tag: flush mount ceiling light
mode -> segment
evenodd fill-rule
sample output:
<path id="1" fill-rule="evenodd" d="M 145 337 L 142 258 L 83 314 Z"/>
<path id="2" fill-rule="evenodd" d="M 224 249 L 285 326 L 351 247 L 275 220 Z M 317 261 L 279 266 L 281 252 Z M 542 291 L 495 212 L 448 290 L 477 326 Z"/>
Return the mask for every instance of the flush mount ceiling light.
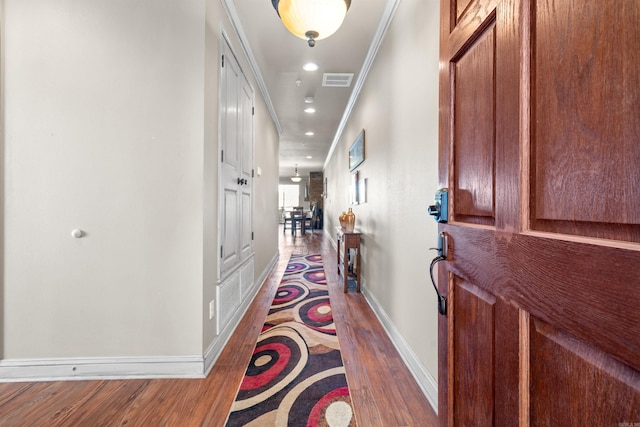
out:
<path id="1" fill-rule="evenodd" d="M 297 163 L 295 166 L 295 175 L 290 178 L 292 182 L 296 182 L 296 183 L 301 181 L 302 179 L 299 175 L 297 167 Z"/>
<path id="2" fill-rule="evenodd" d="M 316 112 L 315 108 L 310 107 L 303 110 L 305 111 L 303 112 L 308 113 L 314 113 Z"/>
<path id="3" fill-rule="evenodd" d="M 308 63 L 303 66 L 303 70 L 311 72 L 312 71 L 316 71 L 320 68 L 319 67 L 317 64 L 313 63 L 309 62 L 311 63 Z"/>
<path id="4" fill-rule="evenodd" d="M 314 102 L 314 98 L 312 96 L 308 96 L 304 98 L 304 102 L 308 104 L 310 104 Z"/>
<path id="5" fill-rule="evenodd" d="M 341 25 L 352 0 L 272 0 L 272 4 L 280 17 L 284 25 L 291 33 L 300 38 L 308 41 L 310 47 L 315 46 L 316 40 L 321 40 L 335 33 Z"/>
<path id="6" fill-rule="evenodd" d="M 309 136 L 314 136 L 314 132 L 310 131 L 308 131 L 304 133 L 306 134 L 304 135 Z"/>

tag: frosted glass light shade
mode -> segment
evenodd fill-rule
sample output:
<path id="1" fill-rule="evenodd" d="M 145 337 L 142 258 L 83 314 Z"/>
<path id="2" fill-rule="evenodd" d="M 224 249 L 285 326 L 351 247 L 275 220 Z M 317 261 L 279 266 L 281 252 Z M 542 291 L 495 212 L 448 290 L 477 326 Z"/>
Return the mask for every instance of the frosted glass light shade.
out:
<path id="1" fill-rule="evenodd" d="M 303 179 L 299 175 L 297 167 L 297 165 L 296 163 L 295 170 L 295 175 L 290 178 L 291 180 L 292 181 L 297 183 L 301 181 Z"/>
<path id="2" fill-rule="evenodd" d="M 317 32 L 316 40 L 321 40 L 335 33 L 341 25 L 343 21 L 350 4 L 350 0 L 271 0 L 278 13 L 285 27 L 293 34 L 302 39 L 307 39 L 306 32 Z"/>

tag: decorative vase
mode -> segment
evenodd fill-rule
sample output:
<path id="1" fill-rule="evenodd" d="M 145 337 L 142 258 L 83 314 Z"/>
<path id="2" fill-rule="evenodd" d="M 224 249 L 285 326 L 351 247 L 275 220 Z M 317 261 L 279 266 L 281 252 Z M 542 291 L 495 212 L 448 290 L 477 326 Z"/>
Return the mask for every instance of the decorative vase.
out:
<path id="1" fill-rule="evenodd" d="M 345 229 L 347 225 L 347 215 L 345 211 L 344 210 L 340 216 L 339 215 L 339 220 L 341 228 Z"/>
<path id="2" fill-rule="evenodd" d="M 345 227 L 347 232 L 353 232 L 355 227 L 355 215 L 352 210 L 352 208 L 349 208 L 347 213 L 346 216 L 346 227 Z"/>

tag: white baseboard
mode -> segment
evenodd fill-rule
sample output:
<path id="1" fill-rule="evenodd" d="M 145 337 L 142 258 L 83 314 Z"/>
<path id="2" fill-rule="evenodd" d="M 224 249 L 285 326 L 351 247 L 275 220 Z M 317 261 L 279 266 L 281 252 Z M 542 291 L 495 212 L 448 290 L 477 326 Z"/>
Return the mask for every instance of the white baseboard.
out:
<path id="1" fill-rule="evenodd" d="M 236 312 L 227 326 L 222 332 L 209 346 L 204 355 L 157 357 L 129 357 L 30 359 L 8 359 L 0 360 L 0 382 L 22 382 L 84 380 L 141 379 L 176 378 L 204 378 L 209 372 L 246 311 L 277 261 L 279 255 L 277 251 L 272 260 L 262 273 L 248 296 Z"/>
<path id="2" fill-rule="evenodd" d="M 391 320 L 372 294 L 367 291 L 366 287 L 362 286 L 362 293 L 381 323 L 408 368 L 437 415 L 438 409 L 438 387 L 436 379 L 426 370 L 406 341 L 394 325 Z"/>
<path id="3" fill-rule="evenodd" d="M 173 378 L 203 378 L 203 356 L 181 356 L 179 357 L 123 357 L 101 358 L 72 358 L 40 359 L 5 359 L 0 361 L 0 381 L 5 382 L 84 380 L 128 379 Z"/>
<path id="4" fill-rule="evenodd" d="M 361 277 L 361 290 L 365 298 L 380 322 L 408 368 L 437 415 L 438 409 L 438 389 L 437 380 L 426 370 L 404 338 L 397 329 L 382 307 L 371 293 L 367 291 L 365 278 Z M 331 234 L 325 234 L 327 235 L 334 250 L 337 250 L 337 242 L 333 239 Z"/>

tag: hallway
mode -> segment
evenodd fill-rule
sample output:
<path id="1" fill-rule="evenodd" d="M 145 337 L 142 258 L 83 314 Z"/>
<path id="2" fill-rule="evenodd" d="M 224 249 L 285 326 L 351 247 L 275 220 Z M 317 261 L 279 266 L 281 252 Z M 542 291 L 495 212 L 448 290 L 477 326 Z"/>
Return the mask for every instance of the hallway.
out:
<path id="1" fill-rule="evenodd" d="M 437 425 L 436 415 L 406 367 L 362 295 L 353 292 L 343 293 L 336 274 L 336 253 L 329 240 L 319 230 L 294 237 L 280 230 L 280 259 L 256 297 L 206 379 L 109 380 L 105 381 L 79 381 L 0 384 L 0 426 L 83 426 L 87 425 L 182 426 L 222 426 L 252 352 L 275 291 L 291 253 L 322 253 L 344 362 L 359 426 L 417 426 L 424 427 Z"/>
<path id="2" fill-rule="evenodd" d="M 437 417 L 363 296 L 352 289 L 346 295 L 342 291 L 342 285 L 337 275 L 336 252 L 328 238 L 319 230 L 293 236 L 289 232 L 283 233 L 280 224 L 279 241 L 280 258 L 277 265 L 258 294 L 209 376 L 225 377 L 227 383 L 239 383 L 249 359 L 259 332 L 278 284 L 291 254 L 322 254 L 329 287 L 329 291 L 348 380 L 358 422 L 361 427 L 374 426 L 426 426 L 437 425 Z M 220 397 L 220 409 L 230 406 L 236 392 Z M 225 389 L 232 389 L 230 384 Z"/>
<path id="3" fill-rule="evenodd" d="M 312 234 L 308 233 L 303 236 L 293 237 L 288 233 L 281 234 L 280 245 L 281 260 L 285 261 L 291 253 L 322 253 L 329 286 L 330 297 L 351 393 L 356 412 L 357 419 L 360 426 L 426 426 L 437 425 L 437 417 L 413 378 L 362 294 L 357 294 L 351 287 L 347 295 L 342 292 L 342 283 L 337 274 L 336 252 L 329 240 L 319 231 Z"/>
<path id="4" fill-rule="evenodd" d="M 416 426 L 425 427 L 437 425 L 437 416 L 410 373 L 363 296 L 352 289 L 346 295 L 342 291 L 342 285 L 337 276 L 336 251 L 322 232 L 317 230 L 293 236 L 289 232 L 283 233 L 280 224 L 279 241 L 280 258 L 277 265 L 258 294 L 211 372 L 210 377 L 217 377 L 226 383 L 224 389 L 228 391 L 233 389 L 230 383 L 239 383 L 248 362 L 257 337 L 275 292 L 291 254 L 322 254 L 329 287 L 330 296 L 344 363 L 359 426 Z M 235 390 L 220 397 L 218 403 L 220 410 L 229 407 L 235 396 Z"/>

